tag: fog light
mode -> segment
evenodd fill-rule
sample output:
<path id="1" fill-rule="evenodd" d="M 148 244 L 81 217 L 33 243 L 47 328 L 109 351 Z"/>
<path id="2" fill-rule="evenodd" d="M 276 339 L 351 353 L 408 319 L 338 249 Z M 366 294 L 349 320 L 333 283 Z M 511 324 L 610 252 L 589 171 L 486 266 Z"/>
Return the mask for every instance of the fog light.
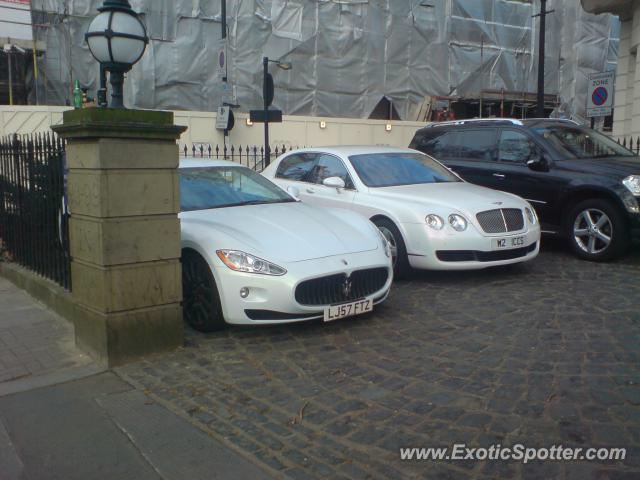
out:
<path id="1" fill-rule="evenodd" d="M 240 294 L 241 298 L 245 299 L 246 298 L 248 297 L 250 292 L 249 288 L 245 287 L 243 287 L 242 289 L 241 287 Z"/>

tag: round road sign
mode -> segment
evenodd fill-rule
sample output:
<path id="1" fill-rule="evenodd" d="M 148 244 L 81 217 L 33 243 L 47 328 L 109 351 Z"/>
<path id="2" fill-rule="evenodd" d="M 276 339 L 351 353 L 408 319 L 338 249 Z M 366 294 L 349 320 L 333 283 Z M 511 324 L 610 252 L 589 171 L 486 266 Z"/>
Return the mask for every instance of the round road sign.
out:
<path id="1" fill-rule="evenodd" d="M 593 91 L 592 98 L 593 104 L 597 106 L 601 106 L 605 104 L 608 98 L 608 92 L 606 88 L 604 87 L 598 87 Z"/>

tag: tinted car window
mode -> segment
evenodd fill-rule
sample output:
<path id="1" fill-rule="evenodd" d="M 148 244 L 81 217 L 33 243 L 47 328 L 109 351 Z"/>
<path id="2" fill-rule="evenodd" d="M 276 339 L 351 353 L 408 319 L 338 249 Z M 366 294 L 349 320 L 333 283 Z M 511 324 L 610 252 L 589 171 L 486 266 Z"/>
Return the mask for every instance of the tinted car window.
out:
<path id="1" fill-rule="evenodd" d="M 512 130 L 505 130 L 501 132 L 498 146 L 499 152 L 499 160 L 505 162 L 524 163 L 531 158 L 533 152 L 534 146 L 528 136 L 520 132 Z"/>
<path id="2" fill-rule="evenodd" d="M 433 136 L 428 136 L 422 135 L 413 147 L 438 159 L 446 159 L 455 157 L 456 150 L 456 132 L 444 132 Z"/>
<path id="3" fill-rule="evenodd" d="M 404 185 L 455 182 L 460 182 L 459 178 L 453 174 L 445 167 L 433 159 L 425 155 L 406 152 L 408 153 L 388 153 L 355 155 L 348 157 L 363 183 L 369 187 L 383 187 Z"/>
<path id="4" fill-rule="evenodd" d="M 315 165 L 317 160 L 317 155 L 309 153 L 303 153 L 299 154 L 292 154 L 281 161 L 276 172 L 276 177 L 279 178 L 296 181 L 309 181 L 307 177 L 310 173 Z"/>
<path id="5" fill-rule="evenodd" d="M 548 126 L 550 127 L 537 128 L 533 129 L 560 152 L 566 158 L 576 159 L 581 158 L 595 158 L 618 157 L 618 156 L 629 157 L 635 156 L 635 154 L 599 132 L 576 127 L 566 126 Z"/>
<path id="6" fill-rule="evenodd" d="M 495 143 L 496 129 L 478 129 L 476 130 L 461 130 L 457 132 L 455 153 L 455 157 L 462 159 L 489 161 L 493 160 L 493 155 L 495 148 Z"/>
<path id="7" fill-rule="evenodd" d="M 352 188 L 352 183 L 347 170 L 343 163 L 339 158 L 332 155 L 321 155 L 308 178 L 310 182 L 320 184 L 326 179 L 332 177 L 339 177 L 344 181 L 347 188 Z"/>

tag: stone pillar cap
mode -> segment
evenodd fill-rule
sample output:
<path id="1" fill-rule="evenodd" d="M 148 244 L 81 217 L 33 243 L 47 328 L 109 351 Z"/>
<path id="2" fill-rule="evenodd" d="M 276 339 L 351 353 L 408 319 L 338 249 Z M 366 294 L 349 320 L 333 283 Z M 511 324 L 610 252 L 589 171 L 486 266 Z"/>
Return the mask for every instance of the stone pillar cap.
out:
<path id="1" fill-rule="evenodd" d="M 96 108 L 67 110 L 63 114 L 63 124 L 52 126 L 52 130 L 65 139 L 113 138 L 143 139 L 148 140 L 177 140 L 187 127 L 174 124 L 174 113 L 169 111 Z"/>

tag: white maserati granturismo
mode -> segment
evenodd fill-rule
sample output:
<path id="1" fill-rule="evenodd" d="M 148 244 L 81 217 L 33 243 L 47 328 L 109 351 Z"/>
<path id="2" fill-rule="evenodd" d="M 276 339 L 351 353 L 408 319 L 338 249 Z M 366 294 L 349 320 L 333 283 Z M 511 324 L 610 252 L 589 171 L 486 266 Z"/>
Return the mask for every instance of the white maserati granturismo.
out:
<path id="1" fill-rule="evenodd" d="M 355 147 L 311 148 L 290 152 L 280 157 L 264 171 L 263 175 L 305 202 L 316 206 L 339 207 L 360 213 L 376 224 L 391 246 L 396 276 L 406 273 L 410 268 L 440 270 L 476 269 L 531 260 L 539 254 L 540 228 L 534 209 L 528 202 L 517 196 L 469 184 L 431 157 L 414 150 L 385 147 Z"/>
<path id="2" fill-rule="evenodd" d="M 229 324 L 260 324 L 293 322 L 315 319 L 331 321 L 368 312 L 387 298 L 393 276 L 389 243 L 369 220 L 355 213 L 339 209 L 322 209 L 302 203 L 259 174 L 245 167 L 226 161 L 188 160 L 181 162 L 179 170 L 180 185 L 184 315 L 188 324 L 201 331 L 212 331 Z"/>

